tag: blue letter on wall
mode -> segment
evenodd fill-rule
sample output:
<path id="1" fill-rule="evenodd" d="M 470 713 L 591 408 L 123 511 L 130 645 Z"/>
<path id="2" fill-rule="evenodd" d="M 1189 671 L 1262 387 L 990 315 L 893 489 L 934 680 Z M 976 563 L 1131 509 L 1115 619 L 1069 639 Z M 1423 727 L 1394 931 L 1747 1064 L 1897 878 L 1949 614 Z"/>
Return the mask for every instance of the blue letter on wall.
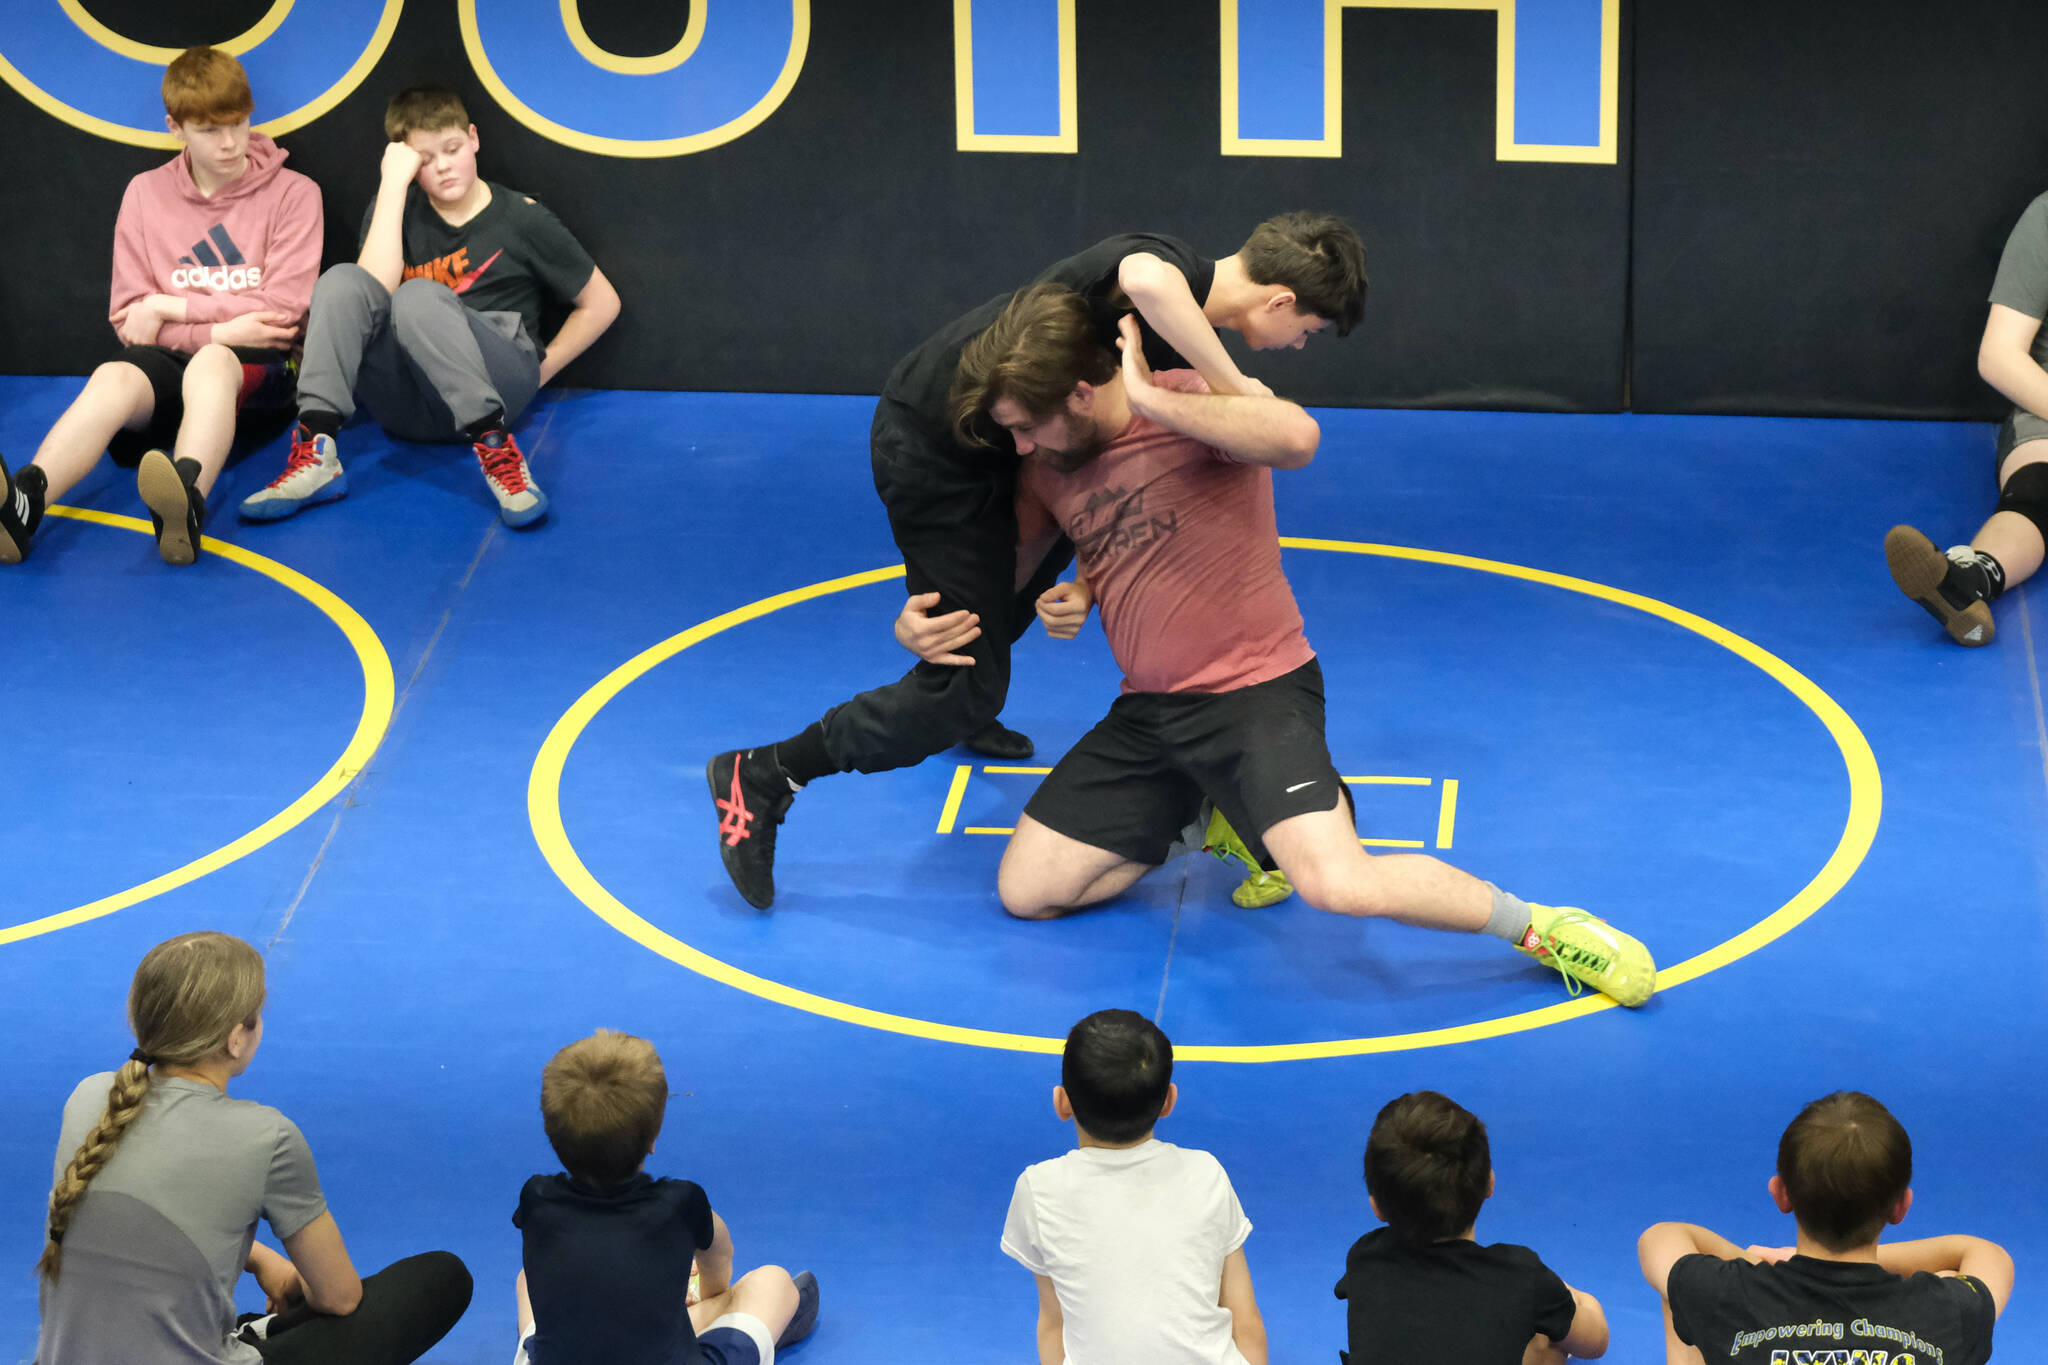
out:
<path id="1" fill-rule="evenodd" d="M 1031 151 L 1073 153 L 1077 151 L 1074 18 L 1073 0 L 954 0 L 954 24 L 957 146 L 960 151 Z"/>
<path id="2" fill-rule="evenodd" d="M 1335 157 L 1341 155 L 1342 11 L 1346 8 L 1489 10 L 1497 14 L 1497 77 L 1496 156 L 1499 160 L 1616 163 L 1620 0 L 1221 0 L 1222 150 L 1226 155 L 1286 155 Z"/>

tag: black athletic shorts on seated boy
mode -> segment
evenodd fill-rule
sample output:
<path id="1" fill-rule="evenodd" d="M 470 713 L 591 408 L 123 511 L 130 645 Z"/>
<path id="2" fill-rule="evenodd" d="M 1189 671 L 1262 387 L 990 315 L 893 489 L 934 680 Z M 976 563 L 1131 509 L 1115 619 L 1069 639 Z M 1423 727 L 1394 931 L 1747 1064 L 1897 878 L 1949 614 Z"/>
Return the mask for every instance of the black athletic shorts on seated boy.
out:
<path id="1" fill-rule="evenodd" d="M 127 346 L 113 359 L 141 369 L 153 392 L 152 416 L 139 431 L 118 430 L 109 444 L 108 453 L 120 468 L 136 469 L 145 453 L 153 449 L 171 450 L 184 415 L 182 387 L 184 373 L 193 355 L 163 346 Z M 236 397 L 238 437 L 245 420 L 253 424 L 274 423 L 279 431 L 295 409 L 296 370 L 283 351 L 231 347 L 241 364 L 242 378 Z"/>
<path id="2" fill-rule="evenodd" d="M 1277 679 L 1226 692 L 1128 693 L 1118 698 L 1108 714 L 1061 759 L 1027 804 L 1026 813 L 1053 831 L 1144 865 L 1160 865 L 1181 830 L 1197 815 L 1204 795 L 1215 804 L 1256 857 L 1268 861 L 1261 835 L 1284 818 L 1333 809 L 1345 791 L 1327 750 L 1323 680 L 1318 661 L 1314 659 Z"/>

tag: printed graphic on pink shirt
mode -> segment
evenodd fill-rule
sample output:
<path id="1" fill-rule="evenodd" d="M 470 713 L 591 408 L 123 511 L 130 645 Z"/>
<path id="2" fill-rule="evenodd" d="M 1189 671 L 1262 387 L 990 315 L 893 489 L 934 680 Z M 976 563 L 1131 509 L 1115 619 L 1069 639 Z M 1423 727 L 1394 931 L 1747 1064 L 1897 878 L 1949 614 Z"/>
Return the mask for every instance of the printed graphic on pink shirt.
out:
<path id="1" fill-rule="evenodd" d="M 178 256 L 179 267 L 170 274 L 171 283 L 176 288 L 198 291 L 233 292 L 260 286 L 262 275 L 261 267 L 248 264 L 225 224 L 212 226 L 204 238 L 193 244 L 188 254 Z"/>

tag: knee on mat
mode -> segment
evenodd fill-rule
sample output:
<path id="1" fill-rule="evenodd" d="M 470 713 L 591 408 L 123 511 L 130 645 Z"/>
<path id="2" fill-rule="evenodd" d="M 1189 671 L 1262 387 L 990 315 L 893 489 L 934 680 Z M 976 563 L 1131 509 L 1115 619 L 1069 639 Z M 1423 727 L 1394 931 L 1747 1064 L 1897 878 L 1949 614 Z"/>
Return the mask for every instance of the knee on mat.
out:
<path id="1" fill-rule="evenodd" d="M 999 871 L 998 880 L 998 895 L 1004 910 L 1013 917 L 1024 920 L 1042 920 L 1056 918 L 1062 911 L 1062 907 L 1047 902 L 1040 888 L 1027 885 L 1024 878 Z"/>

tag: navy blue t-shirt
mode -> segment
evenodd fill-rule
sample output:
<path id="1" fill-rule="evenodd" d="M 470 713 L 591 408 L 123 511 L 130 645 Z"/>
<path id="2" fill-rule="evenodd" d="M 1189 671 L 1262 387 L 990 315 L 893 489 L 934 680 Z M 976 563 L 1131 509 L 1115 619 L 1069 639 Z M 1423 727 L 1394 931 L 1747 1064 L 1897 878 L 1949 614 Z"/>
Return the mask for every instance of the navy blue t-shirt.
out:
<path id="1" fill-rule="evenodd" d="M 513 1221 L 523 1232 L 523 1262 L 536 1330 L 529 1350 L 533 1365 L 695 1365 L 701 1356 L 685 1304 L 693 1256 L 713 1245 L 713 1212 L 704 1191 L 693 1182 L 636 1175 L 622 1187 L 600 1191 L 560 1173 L 534 1176 L 524 1185 Z"/>

